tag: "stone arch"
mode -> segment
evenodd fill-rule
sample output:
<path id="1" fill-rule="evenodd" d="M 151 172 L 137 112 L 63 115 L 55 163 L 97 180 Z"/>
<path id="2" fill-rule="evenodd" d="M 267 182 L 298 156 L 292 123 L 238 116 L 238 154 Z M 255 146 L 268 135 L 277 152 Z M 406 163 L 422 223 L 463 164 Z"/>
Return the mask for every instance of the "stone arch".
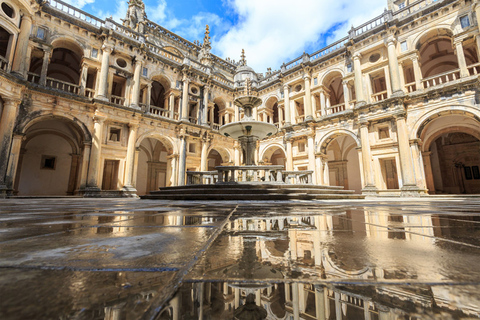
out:
<path id="1" fill-rule="evenodd" d="M 475 113 L 467 111 L 462 106 L 462 110 L 452 110 L 448 107 L 443 107 L 428 113 L 418 120 L 414 127 L 413 135 L 422 141 L 421 150 L 423 156 L 424 172 L 428 190 L 430 194 L 439 193 L 455 194 L 464 193 L 480 193 L 480 173 L 478 175 L 480 159 L 480 118 Z"/>
<path id="2" fill-rule="evenodd" d="M 344 71 L 340 68 L 338 67 L 334 67 L 336 68 L 329 69 L 329 71 L 323 74 L 319 79 L 319 83 L 324 85 L 328 84 L 328 82 L 335 78 L 339 76 L 343 79 L 344 75 Z"/>
<path id="3" fill-rule="evenodd" d="M 84 169 L 81 165 L 83 161 L 85 144 L 85 134 L 81 127 L 72 120 L 58 116 L 51 116 L 47 117 L 39 117 L 28 122 L 23 129 L 24 139 L 19 159 L 17 175 L 15 179 L 14 188 L 19 194 L 28 195 L 74 195 L 80 187 L 82 182 L 80 178 Z"/>
<path id="4" fill-rule="evenodd" d="M 157 72 L 159 73 L 155 73 L 151 74 L 151 80 L 156 81 L 163 85 L 166 91 L 167 91 L 174 87 L 174 82 L 167 74 L 161 73 Z"/>
<path id="5" fill-rule="evenodd" d="M 85 57 L 85 46 L 76 40 L 71 38 L 65 37 L 64 35 L 60 35 L 58 36 L 54 36 L 51 38 L 50 45 L 51 45 L 53 49 L 60 48 L 68 49 L 74 52 L 81 57 Z"/>
<path id="6" fill-rule="evenodd" d="M 317 151 L 323 154 L 326 154 L 326 150 L 329 144 L 336 138 L 342 135 L 346 135 L 352 137 L 356 143 L 357 147 L 361 147 L 361 143 L 359 137 L 353 132 L 348 130 L 342 129 L 338 130 L 333 130 L 324 135 L 324 137 L 319 141 L 318 145 L 318 149 Z"/>
<path id="7" fill-rule="evenodd" d="M 412 45 L 411 47 L 417 49 L 415 50 L 419 50 L 420 48 L 425 42 L 429 38 L 436 35 L 435 34 L 435 33 L 444 35 L 448 35 L 452 37 L 454 33 L 453 32 L 450 25 L 444 24 L 439 24 L 420 33 L 412 40 Z"/>
<path id="8" fill-rule="evenodd" d="M 282 120 L 279 117 L 278 103 L 279 99 L 277 95 L 271 95 L 265 99 L 264 102 L 265 107 L 269 112 L 272 118 L 273 123 L 277 124 Z"/>
<path id="9" fill-rule="evenodd" d="M 215 124 L 221 125 L 225 124 L 224 119 L 225 114 L 227 106 L 226 104 L 226 100 L 222 97 L 219 96 L 214 99 L 213 114 L 213 119 L 210 119 L 211 116 L 209 112 L 208 118 L 209 122 L 213 122 Z"/>
<path id="10" fill-rule="evenodd" d="M 175 184 L 175 170 L 172 165 L 172 157 L 173 147 L 168 138 L 155 134 L 148 134 L 148 133 L 138 137 L 136 145 L 137 155 L 137 162 L 136 175 L 134 179 L 134 184 L 137 190 L 137 194 L 142 195 L 148 194 L 151 191 L 156 190 L 161 187 L 171 186 Z"/>
<path id="11" fill-rule="evenodd" d="M 137 139 L 135 146 L 136 148 L 140 147 L 140 145 L 144 139 L 148 138 L 152 138 L 158 140 L 164 144 L 169 154 L 178 154 L 178 147 L 177 149 L 176 144 L 173 140 L 173 139 L 166 135 L 162 135 L 156 131 L 152 130 L 150 130 L 140 135 Z"/>
<path id="12" fill-rule="evenodd" d="M 81 121 L 75 117 L 70 114 L 62 113 L 61 115 L 53 113 L 42 112 L 39 114 L 37 113 L 35 118 L 28 117 L 24 117 L 20 123 L 18 123 L 14 131 L 20 134 L 25 134 L 28 129 L 36 123 L 51 119 L 57 119 L 66 121 L 70 121 L 74 123 L 76 128 L 83 138 L 84 142 L 88 143 L 92 141 L 92 136 L 87 126 Z"/>
<path id="13" fill-rule="evenodd" d="M 274 143 L 266 147 L 261 153 L 259 160 L 269 163 L 271 163 L 274 165 L 285 165 L 286 163 L 286 152 L 284 146 L 278 143 Z"/>
<path id="14" fill-rule="evenodd" d="M 222 147 L 214 146 L 210 146 L 207 151 L 207 158 L 208 156 L 212 150 L 214 150 L 219 153 L 220 157 L 221 156 L 223 164 L 224 163 L 231 162 L 232 160 L 231 154 L 228 149 Z"/>

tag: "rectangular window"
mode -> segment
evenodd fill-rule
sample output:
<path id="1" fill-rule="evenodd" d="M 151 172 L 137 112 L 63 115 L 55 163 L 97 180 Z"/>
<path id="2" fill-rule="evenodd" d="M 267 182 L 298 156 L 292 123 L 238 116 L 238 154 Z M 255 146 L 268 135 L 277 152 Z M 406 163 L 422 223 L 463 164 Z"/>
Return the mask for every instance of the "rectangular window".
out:
<path id="1" fill-rule="evenodd" d="M 477 180 L 480 179 L 480 173 L 479 166 L 472 166 L 472 168 L 473 178 Z"/>
<path id="2" fill-rule="evenodd" d="M 91 52 L 91 57 L 93 58 L 97 58 L 98 56 L 98 49 L 94 48 L 93 48 Z"/>
<path id="3" fill-rule="evenodd" d="M 470 26 L 470 23 L 468 15 L 464 15 L 466 16 L 460 17 L 460 23 L 462 28 L 466 28 Z"/>
<path id="4" fill-rule="evenodd" d="M 318 78 L 314 78 L 314 85 L 318 85 Z"/>
<path id="5" fill-rule="evenodd" d="M 196 151 L 196 144 L 194 143 L 190 143 L 189 146 L 189 153 L 195 153 Z"/>
<path id="6" fill-rule="evenodd" d="M 353 71 L 352 68 L 352 64 L 349 64 L 345 67 L 347 67 L 347 72 L 349 72 L 349 73 Z"/>
<path id="7" fill-rule="evenodd" d="M 406 41 L 402 41 L 401 44 L 401 51 L 404 52 L 408 50 L 408 46 Z"/>
<path id="8" fill-rule="evenodd" d="M 280 93 L 281 99 L 284 99 L 284 93 L 282 90 Z"/>
<path id="9" fill-rule="evenodd" d="M 470 166 L 466 166 L 464 167 L 465 179 L 468 180 L 472 180 L 473 177 L 471 168 Z"/>
<path id="10" fill-rule="evenodd" d="M 54 170 L 55 170 L 56 162 L 56 157 L 54 156 L 42 155 L 41 165 L 41 169 Z"/>
<path id="11" fill-rule="evenodd" d="M 110 128 L 109 135 L 109 141 L 113 141 L 116 142 L 120 141 L 120 137 L 121 129 L 119 128 Z"/>
<path id="12" fill-rule="evenodd" d="M 389 132 L 389 131 L 388 127 L 382 127 L 384 128 L 379 128 L 378 131 L 379 139 L 386 139 L 390 137 Z"/>
<path id="13" fill-rule="evenodd" d="M 46 30 L 42 28 L 38 28 L 37 31 L 36 37 L 39 39 L 45 39 Z"/>
<path id="14" fill-rule="evenodd" d="M 401 2 L 400 4 L 399 2 L 398 8 L 400 9 L 405 8 L 405 2 Z"/>
<path id="15" fill-rule="evenodd" d="M 305 152 L 305 143 L 301 142 L 299 142 L 298 145 L 298 152 Z"/>
<path id="16" fill-rule="evenodd" d="M 149 76 L 148 75 L 148 69 L 144 67 L 143 70 L 142 75 L 145 77 Z"/>

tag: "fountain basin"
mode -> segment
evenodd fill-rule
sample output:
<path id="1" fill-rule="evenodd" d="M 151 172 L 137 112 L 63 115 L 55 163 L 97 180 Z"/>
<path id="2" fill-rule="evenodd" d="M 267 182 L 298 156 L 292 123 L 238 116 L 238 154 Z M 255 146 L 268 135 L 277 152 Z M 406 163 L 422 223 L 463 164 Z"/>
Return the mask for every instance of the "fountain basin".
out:
<path id="1" fill-rule="evenodd" d="M 256 137 L 260 140 L 270 136 L 276 134 L 278 130 L 276 126 L 272 124 L 259 121 L 249 120 L 245 121 L 241 121 L 227 124 L 219 128 L 221 134 L 231 138 L 236 139 L 243 136 L 251 136 Z"/>

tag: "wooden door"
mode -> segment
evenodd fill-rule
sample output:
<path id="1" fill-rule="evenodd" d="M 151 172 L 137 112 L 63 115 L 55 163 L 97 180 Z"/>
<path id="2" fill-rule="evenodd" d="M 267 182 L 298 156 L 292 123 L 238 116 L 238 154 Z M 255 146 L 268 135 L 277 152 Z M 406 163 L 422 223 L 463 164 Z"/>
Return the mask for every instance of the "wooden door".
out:
<path id="1" fill-rule="evenodd" d="M 117 190 L 118 178 L 118 174 L 119 160 L 105 160 L 104 165 L 103 177 L 102 186 L 102 190 Z"/>

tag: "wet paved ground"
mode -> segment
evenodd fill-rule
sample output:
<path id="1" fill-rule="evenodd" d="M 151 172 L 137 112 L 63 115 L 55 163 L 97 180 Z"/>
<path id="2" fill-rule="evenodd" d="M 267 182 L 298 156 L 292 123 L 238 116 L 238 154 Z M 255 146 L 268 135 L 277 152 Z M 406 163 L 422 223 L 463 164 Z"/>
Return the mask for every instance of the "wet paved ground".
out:
<path id="1" fill-rule="evenodd" d="M 480 199 L 378 201 L 254 202 L 186 202 L 133 200 L 53 199 L 0 199 L 0 319 L 232 319 L 265 311 L 270 319 L 480 319 Z"/>

